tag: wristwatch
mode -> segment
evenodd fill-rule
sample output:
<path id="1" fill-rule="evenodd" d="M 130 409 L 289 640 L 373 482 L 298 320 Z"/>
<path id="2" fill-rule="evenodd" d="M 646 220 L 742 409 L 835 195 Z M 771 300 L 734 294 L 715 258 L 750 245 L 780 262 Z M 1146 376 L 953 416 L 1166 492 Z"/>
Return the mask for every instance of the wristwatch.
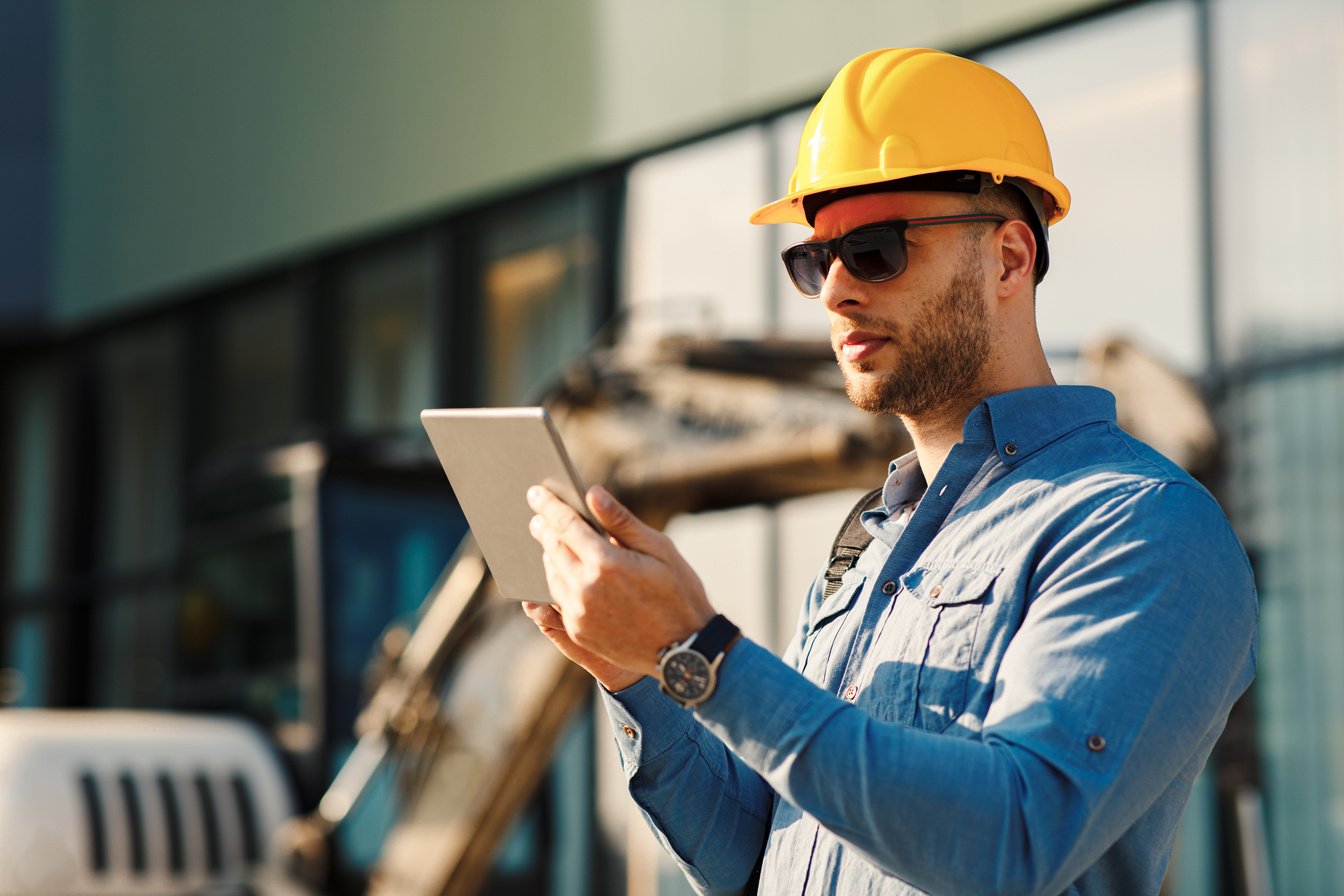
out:
<path id="1" fill-rule="evenodd" d="M 665 648 L 660 654 L 657 670 L 660 690 L 687 709 L 702 703 L 712 695 L 717 685 L 717 671 L 725 655 L 740 634 L 740 629 L 721 614 L 715 616 L 704 628 L 684 641 Z"/>

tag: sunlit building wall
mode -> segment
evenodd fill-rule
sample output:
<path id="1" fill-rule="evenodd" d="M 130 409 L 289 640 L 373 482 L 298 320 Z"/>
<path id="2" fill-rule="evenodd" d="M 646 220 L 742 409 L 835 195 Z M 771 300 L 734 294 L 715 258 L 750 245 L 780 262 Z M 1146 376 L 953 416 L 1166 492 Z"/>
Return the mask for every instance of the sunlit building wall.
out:
<path id="1" fill-rule="evenodd" d="M 312 437 L 416 439 L 416 413 L 425 405 L 534 402 L 562 364 L 597 339 L 673 335 L 822 337 L 825 315 L 790 290 L 775 255 L 798 231 L 747 226 L 745 213 L 780 192 L 809 103 L 846 58 L 877 45 L 936 45 L 974 54 L 1016 80 L 1039 109 L 1075 208 L 1052 236 L 1052 269 L 1039 294 L 1039 326 L 1065 380 L 1078 347 L 1111 333 L 1130 337 L 1202 384 L 1214 403 L 1227 447 L 1217 489 L 1254 557 L 1262 599 L 1261 670 L 1256 692 L 1265 843 L 1276 893 L 1330 894 L 1344 889 L 1344 340 L 1344 188 L 1333 174 L 1344 154 L 1344 10 L 1320 0 L 1155 0 L 1127 3 L 853 3 L 818 24 L 816 4 L 755 2 L 658 5 L 609 0 L 547 4 L 97 4 L 69 1 L 10 15 L 8 32 L 37 40 L 26 82 L 46 100 L 0 162 L 0 174 L 37 179 L 20 197 L 38 234 L 0 246 L 12 293 L 0 301 L 0 399 L 10 435 L 0 447 L 3 699 L 11 704 L 170 707 L 228 650 L 155 651 L 177 638 L 183 564 L 207 584 L 225 573 L 185 549 L 193 481 L 225 459 Z M 759 640 L 781 649 L 794 627 L 797 604 L 852 496 L 836 495 L 675 520 L 670 532 L 701 570 L 719 606 Z M 595 804 L 573 816 L 595 832 L 564 849 L 622 864 L 615 872 L 567 859 L 548 866 L 552 892 L 688 892 L 628 811 L 604 727 L 571 736 L 551 785 L 556 805 Z M 373 534 L 352 531 L 341 574 L 351 610 L 341 631 L 343 681 L 355 676 L 384 618 L 412 607 L 446 552 L 429 524 L 408 535 L 392 565 L 356 552 Z M 1168 885 L 1176 896 L 1230 892 L 1232 859 L 1209 775 L 1196 787 Z M 301 621 L 262 607 L 234 607 L 272 632 L 294 631 Z M 258 535 L 252 575 L 265 576 L 268 536 Z M 526 864 L 536 833 L 500 860 Z M 337 504 L 375 513 L 353 486 Z M 564 785 L 595 769 L 591 789 Z"/>

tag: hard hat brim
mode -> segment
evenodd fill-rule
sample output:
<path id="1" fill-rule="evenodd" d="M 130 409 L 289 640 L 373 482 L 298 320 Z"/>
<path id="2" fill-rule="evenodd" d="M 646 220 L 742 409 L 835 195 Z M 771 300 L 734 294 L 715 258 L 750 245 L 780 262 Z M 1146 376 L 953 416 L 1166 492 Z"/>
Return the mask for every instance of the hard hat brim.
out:
<path id="1" fill-rule="evenodd" d="M 884 184 L 889 192 L 891 182 L 946 171 L 966 170 L 990 173 L 997 182 L 1006 177 L 1019 177 L 1032 183 L 1044 190 L 1053 199 L 1054 208 L 1047 223 L 1053 225 L 1067 215 L 1071 198 L 1068 190 L 1061 181 L 1035 167 L 998 159 L 978 159 L 954 164 L 934 167 L 901 169 L 871 169 L 864 171 L 849 172 L 844 176 L 812 182 L 804 189 L 793 193 L 759 208 L 749 216 L 749 222 L 753 224 L 796 223 L 811 226 L 804 209 L 804 198 L 822 193 L 871 185 Z"/>

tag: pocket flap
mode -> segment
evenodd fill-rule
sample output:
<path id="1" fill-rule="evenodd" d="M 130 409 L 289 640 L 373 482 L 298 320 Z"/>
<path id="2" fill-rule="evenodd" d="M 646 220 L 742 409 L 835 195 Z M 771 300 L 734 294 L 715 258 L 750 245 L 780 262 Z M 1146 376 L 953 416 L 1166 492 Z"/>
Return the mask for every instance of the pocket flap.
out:
<path id="1" fill-rule="evenodd" d="M 814 631 L 834 619 L 847 613 L 854 603 L 866 580 L 866 576 L 853 570 L 846 572 L 837 591 L 822 602 L 812 620 L 809 630 Z"/>
<path id="2" fill-rule="evenodd" d="M 931 607 L 962 604 L 981 600 L 988 592 L 1001 570 L 989 570 L 961 567 L 916 567 L 903 575 L 900 580 L 903 589 L 920 602 Z"/>

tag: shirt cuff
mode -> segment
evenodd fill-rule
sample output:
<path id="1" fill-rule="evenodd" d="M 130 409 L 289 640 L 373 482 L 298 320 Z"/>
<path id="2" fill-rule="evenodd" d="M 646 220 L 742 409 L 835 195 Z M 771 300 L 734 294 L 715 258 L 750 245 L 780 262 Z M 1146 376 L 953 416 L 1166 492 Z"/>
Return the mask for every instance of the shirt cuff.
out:
<path id="1" fill-rule="evenodd" d="M 692 715 L 660 691 L 656 680 L 650 676 L 616 693 L 600 689 L 627 778 L 633 776 L 643 760 L 652 760 L 668 750 L 685 737 L 695 723 Z"/>

